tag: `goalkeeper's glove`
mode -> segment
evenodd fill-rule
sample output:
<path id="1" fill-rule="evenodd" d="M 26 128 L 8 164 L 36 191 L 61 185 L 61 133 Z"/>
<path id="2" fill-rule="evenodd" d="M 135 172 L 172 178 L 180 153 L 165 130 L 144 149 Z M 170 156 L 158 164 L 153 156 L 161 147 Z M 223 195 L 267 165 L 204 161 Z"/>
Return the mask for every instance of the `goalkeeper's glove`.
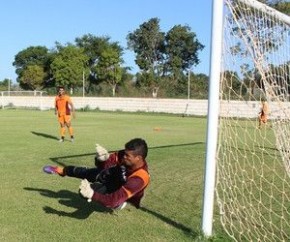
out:
<path id="1" fill-rule="evenodd" d="M 98 144 L 96 144 L 96 154 L 95 159 L 96 163 L 98 161 L 102 162 L 108 159 L 109 158 L 109 154 L 107 150 L 103 147 Z"/>
<path id="2" fill-rule="evenodd" d="M 79 188 L 80 189 L 79 191 L 81 195 L 85 198 L 87 198 L 87 201 L 90 202 L 92 201 L 92 196 L 93 198 L 94 191 L 91 187 L 91 185 L 88 181 L 87 179 L 83 179 L 81 182 L 81 184 Z"/>

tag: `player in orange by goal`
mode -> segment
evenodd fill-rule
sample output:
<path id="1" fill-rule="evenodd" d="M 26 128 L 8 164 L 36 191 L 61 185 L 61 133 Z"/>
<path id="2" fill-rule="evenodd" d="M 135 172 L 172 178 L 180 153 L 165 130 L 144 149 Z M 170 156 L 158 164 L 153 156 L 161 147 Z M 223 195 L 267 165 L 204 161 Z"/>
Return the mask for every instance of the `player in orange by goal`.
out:
<path id="1" fill-rule="evenodd" d="M 266 125 L 268 121 L 269 110 L 270 112 L 268 102 L 264 99 L 262 99 L 262 103 L 261 110 L 258 117 L 259 122 L 259 126 L 257 127 L 261 128 L 261 125 L 264 124 Z"/>

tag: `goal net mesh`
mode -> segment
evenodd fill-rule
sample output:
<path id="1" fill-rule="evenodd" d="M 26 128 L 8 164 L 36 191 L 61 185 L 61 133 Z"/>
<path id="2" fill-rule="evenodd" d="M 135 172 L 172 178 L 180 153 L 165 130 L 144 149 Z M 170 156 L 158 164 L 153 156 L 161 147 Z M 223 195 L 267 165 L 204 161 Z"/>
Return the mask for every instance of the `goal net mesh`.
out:
<path id="1" fill-rule="evenodd" d="M 222 224 L 227 233 L 236 241 L 289 241 L 290 237 L 290 102 L 290 18 L 254 0 L 224 0 L 224 7 L 222 57 L 221 61 L 219 134 L 217 156 L 217 168 L 216 195 Z M 259 127 L 258 117 L 263 99 L 267 101 L 270 110 L 269 119 Z"/>

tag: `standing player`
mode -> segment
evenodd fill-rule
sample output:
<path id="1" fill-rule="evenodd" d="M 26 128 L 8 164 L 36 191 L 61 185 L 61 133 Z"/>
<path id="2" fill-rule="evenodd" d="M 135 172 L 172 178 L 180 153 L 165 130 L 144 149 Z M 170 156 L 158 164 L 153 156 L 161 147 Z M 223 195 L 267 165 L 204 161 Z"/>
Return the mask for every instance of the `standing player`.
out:
<path id="1" fill-rule="evenodd" d="M 268 102 L 264 99 L 261 100 L 262 103 L 261 110 L 258 117 L 259 121 L 259 126 L 257 127 L 261 128 L 262 123 L 266 125 L 268 120 L 269 111 L 269 107 Z"/>
<path id="2" fill-rule="evenodd" d="M 66 128 L 67 126 L 70 135 L 71 141 L 72 143 L 74 140 L 74 136 L 73 129 L 71 125 L 71 114 L 72 114 L 74 118 L 75 113 L 74 106 L 69 96 L 65 94 L 65 90 L 64 87 L 60 86 L 59 88 L 58 86 L 58 94 L 55 98 L 55 116 L 56 114 L 58 116 L 58 120 L 60 124 L 60 134 L 61 138 L 60 138 L 59 142 L 64 142 L 65 132 L 66 132 Z"/>

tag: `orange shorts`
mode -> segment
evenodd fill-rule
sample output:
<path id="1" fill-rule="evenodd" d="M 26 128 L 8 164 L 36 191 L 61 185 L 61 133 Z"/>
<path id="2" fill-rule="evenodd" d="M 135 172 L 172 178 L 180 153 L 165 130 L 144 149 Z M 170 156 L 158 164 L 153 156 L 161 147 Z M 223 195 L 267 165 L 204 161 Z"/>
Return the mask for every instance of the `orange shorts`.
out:
<path id="1" fill-rule="evenodd" d="M 69 115 L 60 115 L 62 116 L 58 116 L 58 119 L 59 123 L 63 124 L 66 123 L 70 123 L 71 121 L 71 116 Z"/>

